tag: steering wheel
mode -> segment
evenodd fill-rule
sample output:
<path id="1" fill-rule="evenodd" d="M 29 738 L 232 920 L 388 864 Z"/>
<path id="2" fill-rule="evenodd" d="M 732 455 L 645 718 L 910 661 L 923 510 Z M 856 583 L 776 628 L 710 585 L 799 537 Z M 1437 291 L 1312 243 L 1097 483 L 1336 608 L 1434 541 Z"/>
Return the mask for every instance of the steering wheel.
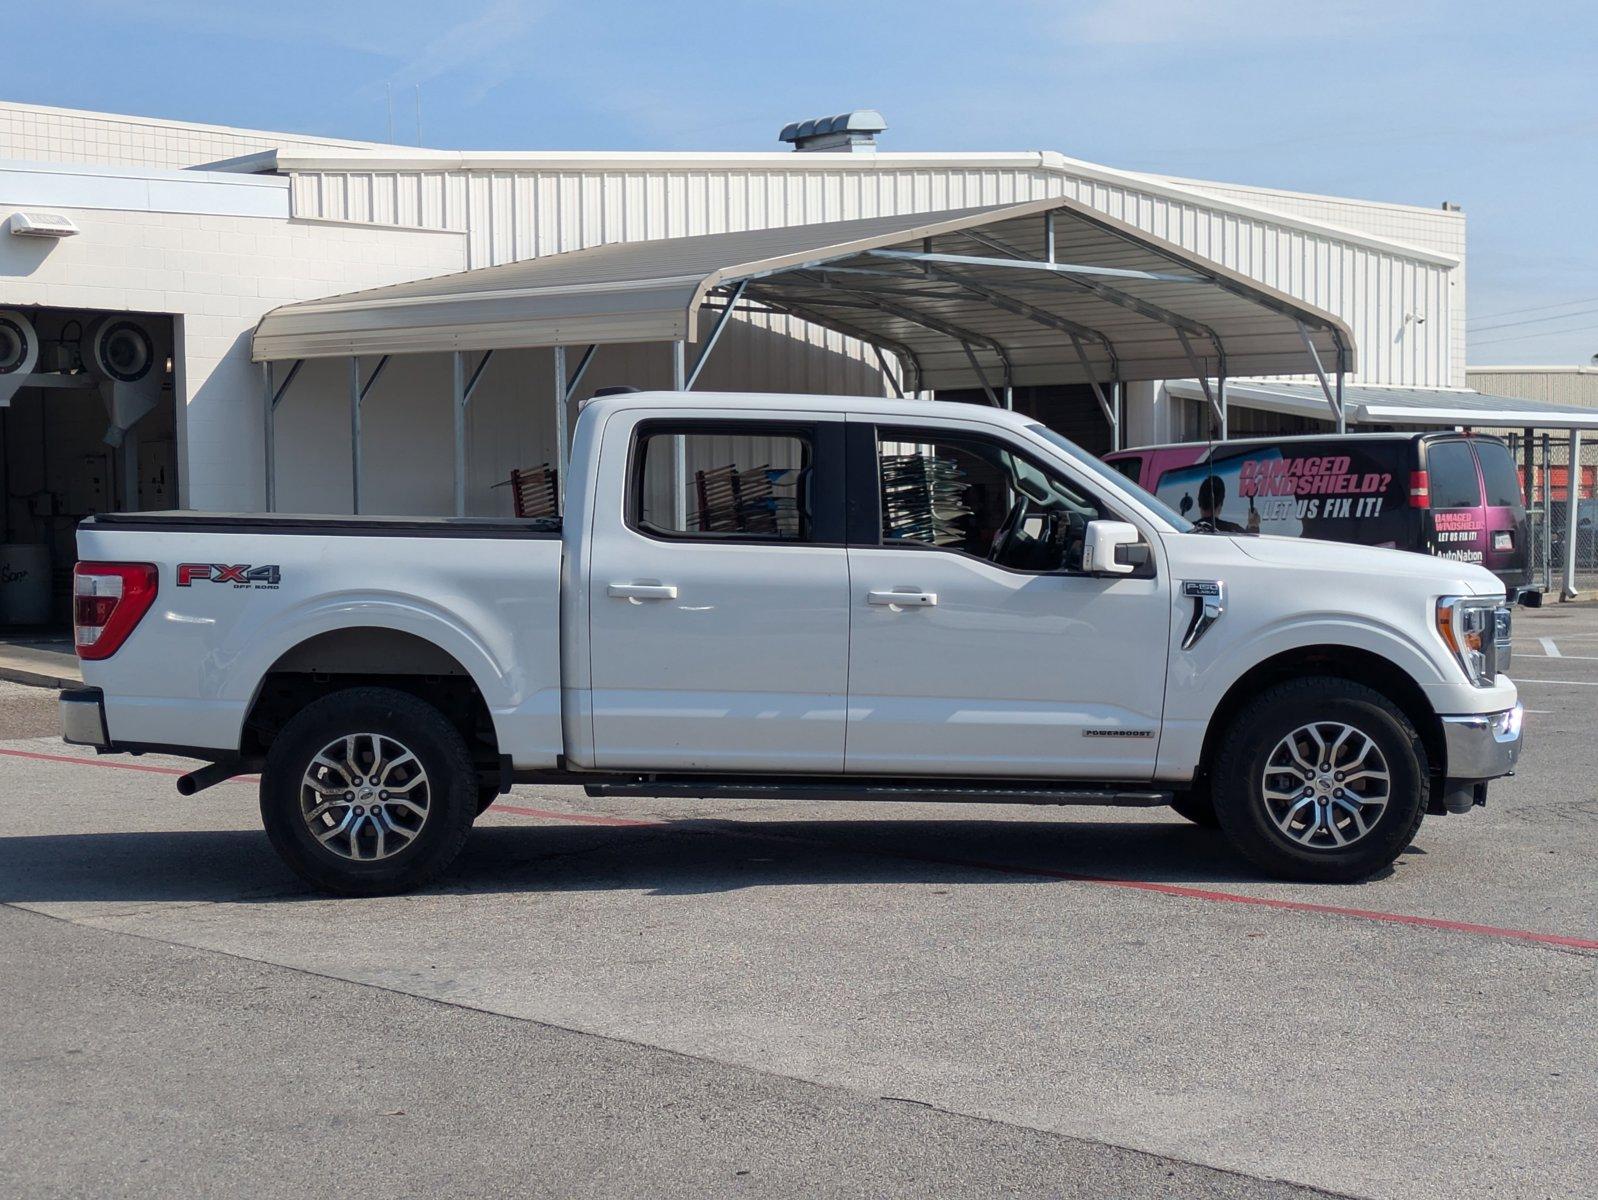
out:
<path id="1" fill-rule="evenodd" d="M 1023 493 L 1017 492 L 1016 498 L 999 529 L 995 534 L 989 561 L 1001 564 L 1007 562 L 1029 507 L 1029 498 Z"/>

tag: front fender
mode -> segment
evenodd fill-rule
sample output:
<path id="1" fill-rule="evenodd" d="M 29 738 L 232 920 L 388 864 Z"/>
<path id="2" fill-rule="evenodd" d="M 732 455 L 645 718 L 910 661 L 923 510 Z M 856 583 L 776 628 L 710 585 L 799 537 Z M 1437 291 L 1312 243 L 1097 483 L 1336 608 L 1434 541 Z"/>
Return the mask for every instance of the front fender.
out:
<path id="1" fill-rule="evenodd" d="M 1251 617 L 1246 597 L 1239 612 L 1230 611 L 1190 650 L 1181 650 L 1179 642 L 1171 648 L 1165 724 L 1157 770 L 1162 779 L 1189 779 L 1201 759 L 1205 737 L 1220 705 L 1234 685 L 1254 668 L 1276 656 L 1322 646 L 1357 649 L 1387 661 L 1415 682 L 1438 712 L 1438 697 L 1452 697 L 1455 690 L 1436 658 L 1436 651 L 1402 628 L 1359 614 L 1333 611 L 1303 612 L 1271 618 L 1257 612 Z M 1185 612 L 1175 624 L 1178 640 L 1187 624 Z M 1461 673 L 1459 688 L 1481 694 L 1464 681 Z"/>

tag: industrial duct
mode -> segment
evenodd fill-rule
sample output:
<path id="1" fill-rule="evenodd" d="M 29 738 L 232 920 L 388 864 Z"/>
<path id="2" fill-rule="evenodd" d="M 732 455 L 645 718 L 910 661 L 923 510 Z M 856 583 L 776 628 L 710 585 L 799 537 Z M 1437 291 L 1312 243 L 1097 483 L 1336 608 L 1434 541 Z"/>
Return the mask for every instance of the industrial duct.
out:
<path id="1" fill-rule="evenodd" d="M 122 446 L 128 430 L 154 408 L 159 399 L 164 372 L 163 355 L 149 326 L 137 319 L 122 315 L 109 315 L 94 320 L 85 332 L 80 348 L 84 366 L 97 381 L 110 419 L 103 439 L 109 446 Z"/>
<path id="2" fill-rule="evenodd" d="M 96 380 L 110 420 L 102 441 L 118 450 L 123 512 L 138 509 L 138 438 L 129 431 L 158 404 L 164 378 L 166 350 L 149 323 L 137 317 L 115 314 L 94 319 L 86 329 L 80 347 L 84 368 Z"/>
<path id="3" fill-rule="evenodd" d="M 39 338 L 32 321 L 20 311 L 0 309 L 0 407 L 8 406 L 12 398 L 35 369 L 39 351 Z"/>

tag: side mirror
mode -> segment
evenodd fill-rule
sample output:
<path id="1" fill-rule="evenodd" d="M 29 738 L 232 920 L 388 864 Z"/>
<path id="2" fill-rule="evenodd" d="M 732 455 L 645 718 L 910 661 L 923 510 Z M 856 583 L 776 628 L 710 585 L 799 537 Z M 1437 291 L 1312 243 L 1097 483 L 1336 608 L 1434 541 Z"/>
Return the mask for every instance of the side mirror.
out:
<path id="1" fill-rule="evenodd" d="M 1141 535 L 1136 526 L 1125 522 L 1095 519 L 1087 524 L 1085 533 L 1082 566 L 1085 573 L 1097 575 L 1131 575 L 1148 560 L 1148 546 L 1141 544 Z"/>

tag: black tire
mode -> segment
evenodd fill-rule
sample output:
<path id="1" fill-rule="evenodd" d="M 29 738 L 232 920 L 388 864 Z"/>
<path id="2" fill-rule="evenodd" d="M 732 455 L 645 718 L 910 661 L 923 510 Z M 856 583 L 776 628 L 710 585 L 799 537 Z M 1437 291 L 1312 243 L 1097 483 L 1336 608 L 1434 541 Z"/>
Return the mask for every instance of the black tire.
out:
<path id="1" fill-rule="evenodd" d="M 498 798 L 500 793 L 498 786 L 485 786 L 478 787 L 474 818 L 482 815 Z"/>
<path id="2" fill-rule="evenodd" d="M 1212 772 L 1215 809 L 1221 828 L 1237 849 L 1255 865 L 1275 877 L 1299 881 L 1344 883 L 1360 881 L 1389 866 L 1414 839 L 1425 811 L 1429 788 L 1429 767 L 1424 744 L 1407 715 L 1386 696 L 1368 687 L 1337 677 L 1308 677 L 1268 688 L 1237 715 L 1223 742 Z M 1295 731 L 1315 722 L 1341 723 L 1370 738 L 1384 759 L 1390 786 L 1386 804 L 1367 824 L 1367 831 L 1345 845 L 1305 845 L 1289 837 L 1274 818 L 1265 797 L 1264 773 L 1274 751 Z M 1334 801 L 1317 798 L 1312 803 L 1327 805 L 1344 820 Z M 1317 785 L 1306 780 L 1301 796 L 1309 796 Z"/>
<path id="3" fill-rule="evenodd" d="M 310 704 L 287 723 L 270 748 L 261 776 L 260 803 L 262 818 L 270 843 L 292 870 L 313 887 L 338 895 L 365 896 L 404 892 L 423 885 L 444 870 L 460 852 L 476 814 L 478 777 L 462 735 L 435 708 L 409 694 L 380 687 L 360 687 L 333 693 Z M 383 857 L 354 860 L 320 843 L 302 809 L 301 794 L 314 757 L 339 738 L 373 733 L 410 751 L 426 775 L 427 812 L 404 847 Z M 334 843 L 348 845 L 357 836 L 348 834 Z M 353 813 L 341 800 L 338 812 Z M 377 816 L 362 818 L 376 826 Z"/>
<path id="4" fill-rule="evenodd" d="M 1191 789 L 1174 794 L 1170 807 L 1181 816 L 1201 827 L 1212 829 L 1218 828 L 1219 824 L 1209 779 L 1205 776 L 1195 779 Z"/>

